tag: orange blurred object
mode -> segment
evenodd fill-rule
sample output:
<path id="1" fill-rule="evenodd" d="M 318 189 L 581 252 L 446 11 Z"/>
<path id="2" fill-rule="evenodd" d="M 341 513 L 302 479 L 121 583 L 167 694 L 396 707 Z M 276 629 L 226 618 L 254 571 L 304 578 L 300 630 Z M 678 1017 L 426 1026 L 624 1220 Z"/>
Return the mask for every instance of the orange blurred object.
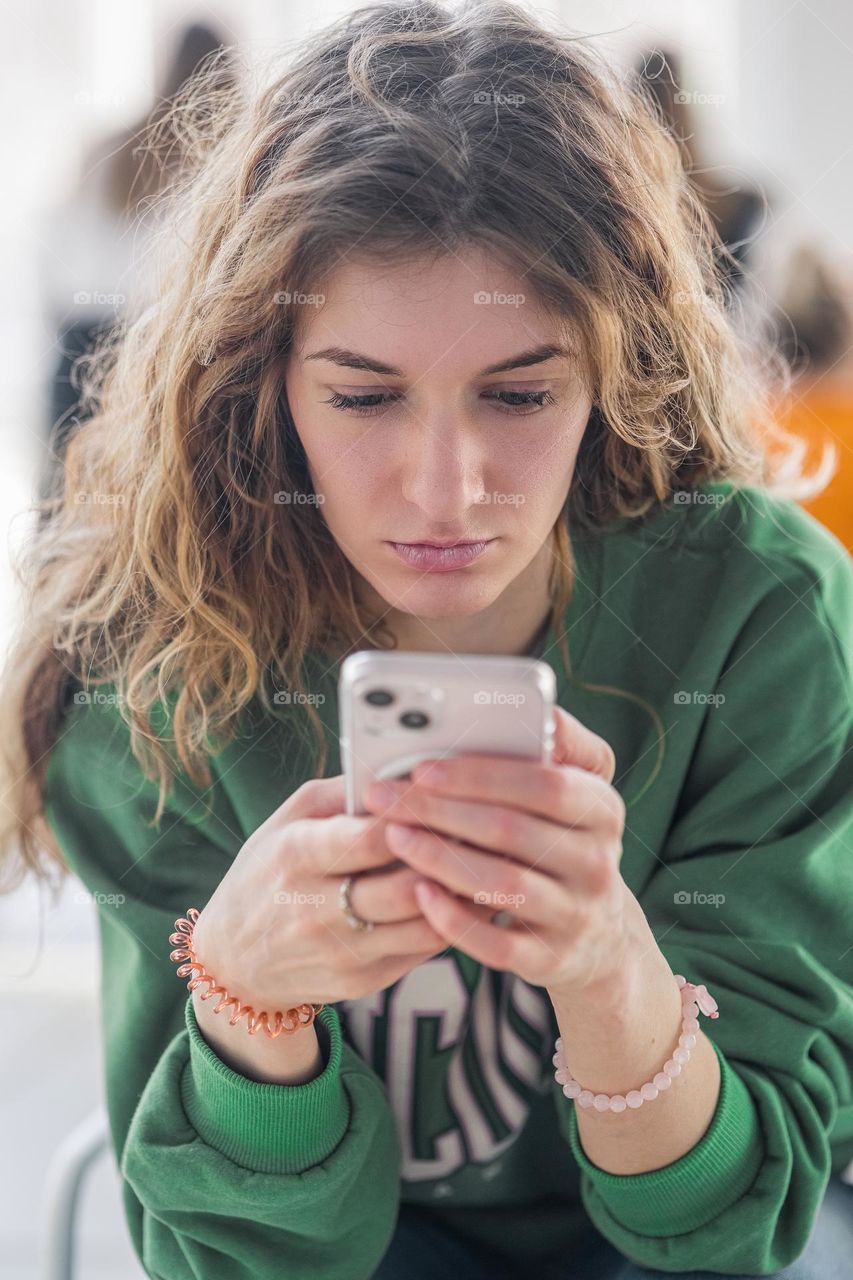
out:
<path id="1" fill-rule="evenodd" d="M 809 501 L 802 501 L 801 505 L 853 552 L 853 377 L 823 373 L 813 377 L 802 376 L 795 380 L 785 404 L 778 407 L 777 418 L 781 426 L 807 442 L 809 447 L 804 460 L 805 469 L 814 470 L 819 462 L 824 442 L 829 441 L 835 444 L 838 453 L 835 473 L 821 494 Z"/>

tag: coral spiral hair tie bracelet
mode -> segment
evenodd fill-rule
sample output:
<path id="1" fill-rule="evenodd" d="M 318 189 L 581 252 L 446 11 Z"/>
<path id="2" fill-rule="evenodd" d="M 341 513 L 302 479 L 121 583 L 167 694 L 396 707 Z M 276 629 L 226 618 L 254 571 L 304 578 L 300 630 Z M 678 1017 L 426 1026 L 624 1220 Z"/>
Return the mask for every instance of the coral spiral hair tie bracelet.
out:
<path id="1" fill-rule="evenodd" d="M 690 1058 L 690 1053 L 696 1043 L 696 1033 L 699 1029 L 697 1014 L 700 1010 L 705 1015 L 715 1019 L 719 1017 L 717 1003 L 704 986 L 687 982 L 682 974 L 673 976 L 681 991 L 682 1005 L 682 1029 L 676 1049 L 653 1079 L 642 1084 L 639 1090 L 633 1090 L 624 1095 L 593 1094 L 570 1075 L 564 1056 L 562 1039 L 558 1038 L 555 1043 L 556 1052 L 551 1060 L 557 1068 L 555 1078 L 562 1086 L 564 1095 L 584 1108 L 593 1108 L 599 1111 L 624 1112 L 626 1108 L 637 1109 L 646 1101 L 655 1099 L 660 1092 L 670 1087 L 673 1078 L 679 1074 Z"/>
<path id="2" fill-rule="evenodd" d="M 256 1012 L 251 1005 L 241 1003 L 213 978 L 198 959 L 193 948 L 193 931 L 201 912 L 191 906 L 187 911 L 187 917 L 178 918 L 175 922 L 176 932 L 170 935 L 169 941 L 180 945 L 169 954 L 172 961 L 183 960 L 188 961 L 177 969 L 177 976 L 193 975 L 187 983 L 187 988 L 191 991 L 201 984 L 208 984 L 208 989 L 200 997 L 203 1001 L 219 994 L 221 998 L 212 1012 L 218 1013 L 230 1006 L 236 1006 L 228 1022 L 234 1026 L 245 1014 L 249 1034 L 254 1035 L 260 1027 L 272 1039 L 283 1033 L 290 1034 L 312 1023 L 324 1005 L 307 1003 L 288 1009 L 285 1013 L 278 1011 L 272 1016 L 265 1011 Z"/>

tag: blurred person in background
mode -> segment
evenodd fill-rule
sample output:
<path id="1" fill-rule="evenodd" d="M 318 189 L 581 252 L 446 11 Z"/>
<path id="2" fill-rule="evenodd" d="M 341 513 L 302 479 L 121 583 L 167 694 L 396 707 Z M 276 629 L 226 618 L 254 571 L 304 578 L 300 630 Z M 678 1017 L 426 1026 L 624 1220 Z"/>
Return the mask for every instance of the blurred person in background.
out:
<path id="1" fill-rule="evenodd" d="M 722 180 L 719 166 L 710 167 L 705 161 L 700 122 L 704 116 L 691 105 L 691 92 L 686 89 L 680 56 L 672 49 L 652 48 L 640 54 L 633 65 L 639 81 L 651 95 L 663 119 L 681 148 L 685 169 L 713 220 L 726 253 L 718 255 L 718 264 L 727 286 L 732 290 L 740 289 L 744 267 L 750 262 L 750 246 L 760 229 L 767 212 L 765 198 L 758 188 L 732 176 L 728 182 Z"/>
<path id="2" fill-rule="evenodd" d="M 80 361 L 119 325 L 125 308 L 140 309 L 156 284 L 149 279 L 145 243 L 156 217 L 156 199 L 173 179 L 177 140 L 170 136 L 170 118 L 179 95 L 195 72 L 209 60 L 215 63 L 220 84 L 227 86 L 231 73 L 221 35 L 205 23 L 192 23 L 179 31 L 151 108 L 134 124 L 102 138 L 84 153 L 74 191 L 45 217 L 40 233 L 42 252 L 39 266 L 44 310 L 49 329 L 55 334 L 58 353 L 49 388 L 47 447 L 38 486 L 42 497 L 54 492 L 69 434 L 94 410 L 80 402 Z"/>
<path id="3" fill-rule="evenodd" d="M 700 122 L 707 117 L 691 105 L 691 93 L 685 89 L 681 59 L 673 49 L 648 49 L 635 60 L 634 72 L 652 95 L 663 118 L 682 148 L 686 170 L 714 221 L 727 253 L 719 257 L 720 270 L 744 309 L 737 318 L 743 329 L 752 324 L 764 324 L 786 360 L 789 377 L 780 379 L 775 412 L 781 425 L 803 441 L 806 470 L 813 473 L 816 464 L 824 489 L 815 497 L 803 499 L 803 505 L 849 548 L 853 548 L 853 271 L 849 255 L 830 256 L 818 247 L 813 237 L 793 244 L 771 220 L 769 202 L 756 185 L 721 181 L 719 167 L 705 167 Z"/>

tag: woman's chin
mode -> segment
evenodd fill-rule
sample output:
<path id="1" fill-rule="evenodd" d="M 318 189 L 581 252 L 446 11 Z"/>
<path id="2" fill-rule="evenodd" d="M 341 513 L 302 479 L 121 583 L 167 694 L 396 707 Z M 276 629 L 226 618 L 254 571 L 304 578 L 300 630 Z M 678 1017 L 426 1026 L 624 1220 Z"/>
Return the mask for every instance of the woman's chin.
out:
<path id="1" fill-rule="evenodd" d="M 458 574 L 437 574 L 421 578 L 415 583 L 392 592 L 386 587 L 383 597 L 390 608 L 418 618 L 438 620 L 469 616 L 486 608 L 497 599 L 502 592 L 494 583 L 482 579 L 476 583 L 469 578 L 464 582 Z"/>

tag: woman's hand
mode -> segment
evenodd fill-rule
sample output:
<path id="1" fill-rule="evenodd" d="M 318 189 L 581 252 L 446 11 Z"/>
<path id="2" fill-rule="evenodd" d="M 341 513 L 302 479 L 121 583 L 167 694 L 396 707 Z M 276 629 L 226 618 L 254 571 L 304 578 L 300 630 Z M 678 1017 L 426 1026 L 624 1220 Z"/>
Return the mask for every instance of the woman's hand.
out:
<path id="1" fill-rule="evenodd" d="M 412 771 L 411 782 L 393 782 L 391 803 L 374 800 L 374 787 L 365 794 L 369 810 L 388 819 L 386 834 L 389 849 L 425 879 L 414 887 L 425 916 L 438 934 L 488 967 L 511 971 L 530 983 L 547 988 L 552 998 L 567 997 L 618 973 L 626 955 L 630 914 L 640 908 L 619 872 L 625 816 L 624 801 L 612 785 L 616 759 L 608 743 L 557 706 L 554 763 L 546 765 L 517 757 L 473 755 L 423 762 Z M 489 922 L 497 910 L 511 913 L 507 928 Z"/>
<path id="2" fill-rule="evenodd" d="M 256 829 L 240 850 L 196 922 L 195 941 L 198 958 L 235 998 L 271 1013 L 305 1003 L 331 1003 L 383 990 L 448 944 L 422 914 L 414 892 L 417 873 L 393 860 L 385 841 L 383 820 L 370 815 L 350 816 L 345 813 L 344 777 L 336 776 L 304 783 Z M 347 874 L 353 875 L 349 901 L 355 915 L 375 923 L 372 931 L 353 930 L 338 905 L 338 886 Z"/>

